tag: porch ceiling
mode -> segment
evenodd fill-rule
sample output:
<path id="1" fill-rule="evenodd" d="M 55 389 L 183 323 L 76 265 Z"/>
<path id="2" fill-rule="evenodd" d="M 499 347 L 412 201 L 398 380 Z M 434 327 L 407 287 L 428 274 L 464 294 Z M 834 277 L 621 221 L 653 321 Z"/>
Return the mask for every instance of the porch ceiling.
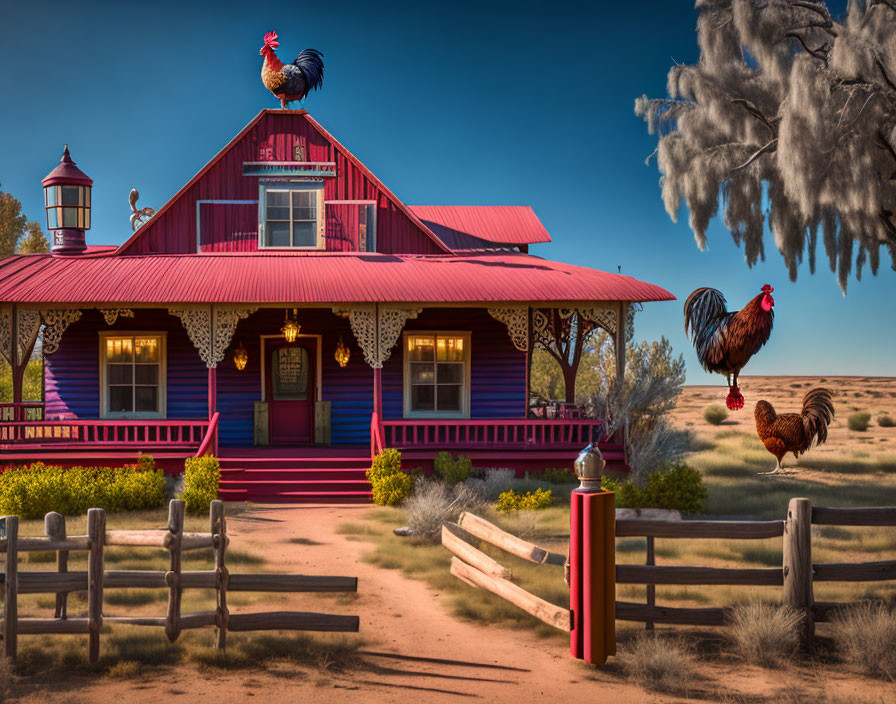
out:
<path id="1" fill-rule="evenodd" d="M 625 276 L 552 261 L 525 254 L 454 256 L 407 256 L 367 253 L 314 253 L 267 252 L 246 254 L 136 255 L 85 254 L 76 256 L 42 255 L 16 255 L 0 262 L 0 302 L 38 304 L 117 304 L 126 305 L 188 303 L 279 304 L 343 304 L 368 302 L 436 304 L 453 303 L 472 304 L 674 300 L 674 296 L 663 288 Z"/>

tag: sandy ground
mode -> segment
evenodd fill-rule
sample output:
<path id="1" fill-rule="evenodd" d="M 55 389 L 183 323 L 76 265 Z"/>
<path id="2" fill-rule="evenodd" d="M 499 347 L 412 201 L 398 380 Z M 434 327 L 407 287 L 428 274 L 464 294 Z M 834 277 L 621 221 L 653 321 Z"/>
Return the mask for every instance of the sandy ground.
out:
<path id="1" fill-rule="evenodd" d="M 720 431 L 733 430 L 752 434 L 756 433 L 753 410 L 757 401 L 764 400 L 770 402 L 778 413 L 800 412 L 803 395 L 811 388 L 818 386 L 829 388 L 833 393 L 836 414 L 826 444 L 813 450 L 815 456 L 845 452 L 864 452 L 871 456 L 896 453 L 896 427 L 878 427 L 876 420 L 881 414 L 888 414 L 896 421 L 896 377 L 851 377 L 743 376 L 738 382 L 745 399 L 743 410 L 729 413 L 729 417 L 719 426 L 712 426 L 703 419 L 703 412 L 710 405 L 724 405 L 727 392 L 722 376 L 719 386 L 686 386 L 672 414 L 673 422 L 680 426 L 692 429 L 699 435 L 711 436 Z M 871 413 L 871 425 L 866 432 L 849 431 L 846 424 L 847 417 L 854 411 L 866 411 Z M 791 465 L 794 459 L 788 456 Z"/>

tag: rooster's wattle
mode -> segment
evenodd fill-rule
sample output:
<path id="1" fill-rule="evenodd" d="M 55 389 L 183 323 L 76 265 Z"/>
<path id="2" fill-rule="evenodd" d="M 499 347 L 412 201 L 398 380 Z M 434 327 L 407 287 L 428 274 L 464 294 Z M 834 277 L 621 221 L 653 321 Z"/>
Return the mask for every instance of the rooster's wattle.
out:
<path id="1" fill-rule="evenodd" d="M 314 49 L 304 49 L 291 64 L 285 64 L 278 59 L 274 50 L 279 46 L 277 33 L 272 31 L 265 34 L 264 43 L 259 54 L 264 57 L 261 73 L 262 82 L 281 102 L 281 108 L 286 109 L 289 102 L 303 99 L 311 90 L 320 88 L 323 80 L 324 69 L 321 52 Z"/>
<path id="2" fill-rule="evenodd" d="M 752 300 L 740 311 L 729 312 L 726 307 L 726 299 L 720 291 L 709 287 L 700 288 L 691 293 L 684 304 L 685 330 L 694 344 L 699 361 L 706 371 L 724 374 L 728 381 L 729 393 L 725 402 L 729 409 L 736 410 L 743 408 L 744 400 L 737 383 L 739 373 L 749 360 L 769 339 L 773 326 L 775 301 L 771 294 L 774 288 L 767 284 L 762 287 L 762 292 Z"/>

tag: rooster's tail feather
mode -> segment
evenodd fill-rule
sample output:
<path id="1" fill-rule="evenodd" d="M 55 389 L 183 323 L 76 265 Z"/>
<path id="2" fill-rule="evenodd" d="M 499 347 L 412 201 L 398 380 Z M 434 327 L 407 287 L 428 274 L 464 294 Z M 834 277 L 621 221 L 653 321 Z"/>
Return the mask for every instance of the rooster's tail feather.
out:
<path id="1" fill-rule="evenodd" d="M 813 440 L 816 445 L 823 444 L 827 438 L 828 427 L 834 416 L 834 406 L 832 400 L 832 392 L 828 389 L 821 387 L 817 387 L 808 391 L 803 399 L 802 420 L 807 436 Z"/>
<path id="2" fill-rule="evenodd" d="M 324 72 L 323 57 L 322 53 L 315 49 L 304 49 L 292 63 L 301 70 L 306 82 L 308 92 L 315 89 L 319 89 L 323 81 Z"/>

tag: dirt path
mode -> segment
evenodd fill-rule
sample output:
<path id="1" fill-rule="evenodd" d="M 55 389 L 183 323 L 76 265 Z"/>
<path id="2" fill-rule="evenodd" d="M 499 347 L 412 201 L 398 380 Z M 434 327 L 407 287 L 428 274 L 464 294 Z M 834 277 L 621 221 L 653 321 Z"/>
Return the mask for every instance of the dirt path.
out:
<path id="1" fill-rule="evenodd" d="M 285 664 L 254 670 L 228 670 L 190 665 L 150 667 L 136 679 L 68 677 L 64 680 L 25 682 L 23 702 L 126 704 L 199 701 L 287 703 L 302 702 L 455 702 L 470 699 L 518 704 L 541 701 L 634 703 L 687 701 L 677 697 L 651 695 L 637 687 L 619 683 L 618 678 L 570 659 L 561 640 L 539 638 L 528 631 L 465 622 L 451 616 L 434 589 L 395 570 L 382 569 L 363 562 L 361 557 L 371 546 L 336 533 L 341 522 L 361 520 L 368 507 L 256 507 L 227 521 L 233 548 L 263 555 L 272 569 L 287 573 L 355 575 L 359 578 L 359 594 L 356 600 L 310 595 L 292 596 L 269 607 L 274 610 L 290 609 L 359 614 L 363 644 L 358 662 L 348 671 L 334 672 Z M 766 672 L 734 663 L 703 666 L 690 701 L 725 701 L 759 700 L 793 688 L 793 672 Z M 855 681 L 824 683 L 841 694 L 857 694 Z M 313 541 L 308 545 L 294 543 L 296 539 Z"/>

